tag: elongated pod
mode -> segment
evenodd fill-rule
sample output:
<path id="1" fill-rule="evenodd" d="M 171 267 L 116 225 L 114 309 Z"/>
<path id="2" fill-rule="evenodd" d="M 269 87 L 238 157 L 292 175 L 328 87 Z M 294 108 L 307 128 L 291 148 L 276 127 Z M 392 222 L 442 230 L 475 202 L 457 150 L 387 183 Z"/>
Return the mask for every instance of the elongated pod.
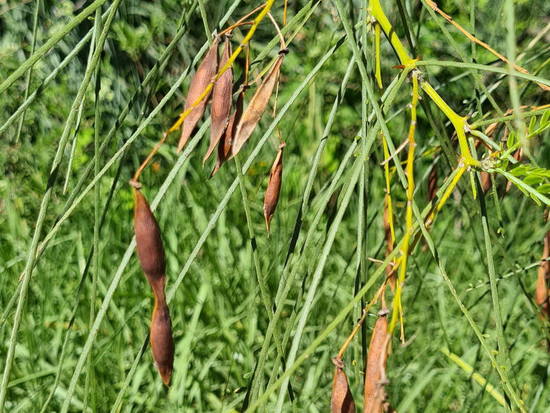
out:
<path id="1" fill-rule="evenodd" d="M 207 54 L 199 66 L 191 81 L 185 104 L 184 110 L 189 110 L 197 100 L 203 93 L 216 74 L 218 59 L 218 39 L 215 38 Z M 181 134 L 177 149 L 178 153 L 184 148 L 196 125 L 204 113 L 207 101 L 209 96 L 205 96 L 203 100 L 196 106 L 192 109 L 183 122 Z"/>
<path id="2" fill-rule="evenodd" d="M 232 98 L 233 76 L 232 68 L 228 68 L 216 82 L 213 87 L 211 106 L 211 128 L 210 145 L 203 159 L 203 163 L 208 159 L 223 135 L 228 124 L 231 108 Z M 227 37 L 224 42 L 223 51 L 219 66 L 222 67 L 226 64 L 231 54 L 231 43 Z"/>
<path id="3" fill-rule="evenodd" d="M 237 126 L 232 147 L 232 156 L 236 155 L 251 135 L 258 123 L 267 106 L 275 86 L 280 73 L 281 66 L 283 62 L 285 54 L 281 52 L 267 76 L 263 80 L 245 110 Z"/>
<path id="4" fill-rule="evenodd" d="M 352 394 L 350 390 L 348 380 L 344 368 L 343 361 L 337 357 L 332 360 L 335 365 L 335 369 L 332 386 L 331 397 L 331 413 L 355 413 L 356 409 Z"/>
<path id="5" fill-rule="evenodd" d="M 135 203 L 134 220 L 134 227 L 136 238 L 136 248 L 141 267 L 145 274 L 154 294 L 154 305 L 150 328 L 150 340 L 153 358 L 157 368 L 165 385 L 169 385 L 173 369 L 174 351 L 171 322 L 169 311 L 166 301 L 164 289 L 165 285 L 165 256 L 159 227 L 146 199 L 139 189 L 139 184 L 132 182 Z"/>
<path id="6" fill-rule="evenodd" d="M 136 238 L 136 244 L 137 254 L 143 271 L 150 280 L 164 277 L 165 271 L 165 256 L 159 226 L 151 210 L 147 201 L 139 189 L 133 188 L 135 205 L 134 214 L 134 227 Z"/>
<path id="7" fill-rule="evenodd" d="M 217 156 L 217 160 L 214 168 L 209 177 L 211 177 L 218 171 L 221 166 L 231 155 L 233 140 L 237 125 L 243 113 L 245 87 L 243 87 L 238 95 L 234 110 L 230 117 L 227 125 L 218 144 Z"/>
<path id="8" fill-rule="evenodd" d="M 372 334 L 368 352 L 365 376 L 364 391 L 364 413 L 383 413 L 386 409 L 386 400 L 385 385 L 387 384 L 386 369 L 386 364 L 390 337 L 388 331 L 388 322 L 387 317 L 388 311 L 383 308 L 379 313 Z"/>
<path id="9" fill-rule="evenodd" d="M 153 290 L 155 294 L 155 303 L 152 315 L 150 330 L 150 340 L 152 353 L 155 364 L 161 376 L 163 383 L 167 386 L 169 386 L 173 369 L 174 355 L 174 342 L 173 342 L 171 321 L 169 309 L 166 303 L 164 291 L 164 279 L 154 281 Z"/>
<path id="10" fill-rule="evenodd" d="M 281 143 L 276 157 L 271 169 L 267 188 L 264 197 L 264 206 L 263 208 L 267 231 L 270 232 L 270 223 L 278 203 L 282 183 L 283 163 L 283 150 L 285 146 L 285 142 Z"/>

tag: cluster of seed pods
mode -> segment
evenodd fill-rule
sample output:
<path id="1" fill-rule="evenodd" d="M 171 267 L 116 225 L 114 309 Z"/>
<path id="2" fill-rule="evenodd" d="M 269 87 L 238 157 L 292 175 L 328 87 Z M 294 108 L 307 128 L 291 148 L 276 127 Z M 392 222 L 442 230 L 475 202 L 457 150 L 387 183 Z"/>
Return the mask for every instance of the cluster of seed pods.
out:
<path id="1" fill-rule="evenodd" d="M 230 33 L 215 37 L 206 55 L 198 67 L 190 83 L 184 109 L 187 114 L 181 125 L 181 133 L 177 148 L 178 153 L 184 148 L 202 117 L 209 103 L 211 108 L 211 129 L 209 146 L 203 158 L 203 164 L 207 161 L 217 147 L 217 159 L 210 178 L 218 171 L 224 162 L 238 154 L 253 133 L 267 107 L 279 78 L 281 67 L 287 50 L 283 43 L 275 62 L 261 81 L 245 109 L 245 91 L 249 88 L 246 75 L 244 83 L 237 88 L 237 98 L 233 106 L 233 71 L 231 65 L 220 75 L 217 74 L 227 65 L 232 53 Z M 151 287 L 154 297 L 154 302 L 150 330 L 150 340 L 152 353 L 155 364 L 165 385 L 169 385 L 173 370 L 174 348 L 170 315 L 165 294 L 165 256 L 159 226 L 141 190 L 138 180 L 141 172 L 158 148 L 157 146 L 140 167 L 130 183 L 133 187 L 135 207 L 134 222 L 137 254 L 143 271 Z M 278 201 L 281 188 L 283 163 L 284 141 L 280 145 L 271 169 L 264 199 L 264 216 L 268 232 Z M 223 44 L 221 58 L 218 55 L 221 42 Z M 247 66 L 244 73 L 248 73 Z"/>
<path id="2" fill-rule="evenodd" d="M 185 104 L 185 110 L 192 109 L 183 122 L 177 150 L 179 152 L 184 148 L 199 121 L 203 116 L 209 101 L 211 102 L 211 129 L 209 146 L 203 158 L 204 164 L 218 146 L 216 164 L 210 176 L 214 175 L 225 161 L 237 155 L 254 131 L 267 107 L 271 96 L 278 81 L 282 64 L 288 49 L 282 49 L 270 70 L 259 85 L 246 108 L 244 108 L 244 95 L 249 86 L 246 82 L 238 87 L 237 97 L 233 111 L 233 72 L 230 66 L 215 82 L 211 92 L 197 104 L 203 93 L 218 71 L 226 65 L 232 53 L 230 36 L 224 35 L 222 57 L 218 60 L 219 39 L 215 37 L 209 50 L 197 70 L 191 81 Z M 282 159 L 279 152 L 276 159 Z"/>

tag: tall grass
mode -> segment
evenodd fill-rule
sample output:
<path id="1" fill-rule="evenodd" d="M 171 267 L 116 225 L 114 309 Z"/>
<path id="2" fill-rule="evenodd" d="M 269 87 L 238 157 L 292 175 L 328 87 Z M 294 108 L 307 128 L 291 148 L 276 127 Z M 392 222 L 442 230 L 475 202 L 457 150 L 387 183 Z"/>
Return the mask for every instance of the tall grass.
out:
<path id="1" fill-rule="evenodd" d="M 367 318 L 343 358 L 356 405 L 361 408 L 364 370 L 371 332 L 380 307 L 377 292 L 385 281 L 387 265 L 401 265 L 395 291 L 388 289 L 385 296 L 394 328 L 387 368 L 387 402 L 398 411 L 543 411 L 549 404 L 549 324 L 532 298 L 544 237 L 550 226 L 542 217 L 550 202 L 549 88 L 547 2 L 520 4 L 511 1 L 441 2 L 438 10 L 429 0 L 361 1 L 274 1 L 271 11 L 289 48 L 275 96 L 247 145 L 210 180 L 211 164 L 201 165 L 210 125 L 206 116 L 181 153 L 175 154 L 176 134 L 170 135 L 140 179 L 162 231 L 167 260 L 167 291 L 176 347 L 172 386 L 163 388 L 148 350 L 148 328 L 152 296 L 134 254 L 130 179 L 151 148 L 180 116 L 190 79 L 211 43 L 211 34 L 223 30 L 262 2 L 231 0 L 218 2 L 117 0 L 80 2 L 39 0 L 0 4 L 0 22 L 4 35 L 0 43 L 0 135 L 2 139 L 0 191 L 0 307 L 0 412 L 75 411 L 329 411 L 334 357 L 368 304 Z M 251 80 L 265 74 L 276 57 L 279 37 L 267 18 L 251 31 Z M 261 209 L 269 171 L 281 138 L 286 142 L 282 191 L 268 234 Z M 383 224 L 387 183 L 390 189 L 396 246 L 388 252 Z M 428 174 L 435 167 L 440 177 L 436 199 L 428 200 Z M 234 44 L 247 43 L 248 25 L 233 31 Z M 244 57 L 235 55 L 235 79 L 243 76 Z M 473 41 L 448 22 L 442 11 L 479 41 Z M 418 107 L 412 98 L 413 78 L 418 80 Z M 498 59 L 481 42 L 503 54 L 509 62 Z"/>

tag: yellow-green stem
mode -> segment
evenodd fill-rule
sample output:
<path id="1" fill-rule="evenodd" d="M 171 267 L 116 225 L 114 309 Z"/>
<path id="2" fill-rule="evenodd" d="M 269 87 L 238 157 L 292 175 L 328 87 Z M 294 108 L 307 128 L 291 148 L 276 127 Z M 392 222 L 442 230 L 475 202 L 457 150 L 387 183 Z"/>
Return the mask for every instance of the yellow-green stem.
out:
<path id="1" fill-rule="evenodd" d="M 405 230 L 401 247 L 401 260 L 393 305 L 392 318 L 389 327 L 390 334 L 393 331 L 399 318 L 401 329 L 401 340 L 404 341 L 404 328 L 403 311 L 401 301 L 402 288 L 405 280 L 407 265 L 407 259 L 409 252 L 409 244 L 413 229 L 413 200 L 415 184 L 414 179 L 414 159 L 416 143 L 415 140 L 415 134 L 417 119 L 417 114 L 416 110 L 419 97 L 419 82 L 418 80 L 419 72 L 415 69 L 412 73 L 412 83 L 411 120 L 407 139 L 409 148 L 408 152 L 406 169 L 407 181 L 407 189 L 406 193 L 407 197 L 406 217 Z"/>
<path id="2" fill-rule="evenodd" d="M 384 31 L 398 56 L 401 64 L 407 67 L 415 65 L 415 59 L 411 58 L 408 54 L 405 48 L 396 34 L 393 29 L 391 24 L 385 14 L 382 8 L 379 0 L 370 0 L 370 11 L 378 23 Z"/>
<path id="3" fill-rule="evenodd" d="M 392 246 L 394 245 L 396 237 L 395 236 L 393 217 L 393 205 L 391 195 L 391 178 L 389 168 L 389 162 L 384 162 L 384 172 L 386 184 L 386 203 L 388 218 L 388 223 L 390 230 Z M 382 139 L 384 154 L 385 161 L 389 160 L 390 156 L 386 140 L 382 135 Z"/>
<path id="4" fill-rule="evenodd" d="M 475 166 L 479 166 L 480 162 L 472 157 L 468 144 L 466 136 L 466 128 L 469 128 L 466 118 L 459 115 L 451 108 L 428 82 L 422 81 L 421 86 L 424 91 L 440 109 L 452 123 L 457 135 L 458 140 L 464 163 L 467 165 Z"/>
<path id="5" fill-rule="evenodd" d="M 469 149 L 466 137 L 466 130 L 469 126 L 466 121 L 466 118 L 459 115 L 453 111 L 450 107 L 427 81 L 421 81 L 421 87 L 434 102 L 444 113 L 453 125 L 457 134 L 460 149 L 464 163 L 469 166 L 479 166 L 480 162 L 473 158 Z M 401 64 L 406 69 L 416 68 L 416 59 L 411 58 L 400 40 L 397 36 L 392 26 L 382 8 L 379 0 L 370 0 L 370 12 L 384 31 L 395 51 Z"/>

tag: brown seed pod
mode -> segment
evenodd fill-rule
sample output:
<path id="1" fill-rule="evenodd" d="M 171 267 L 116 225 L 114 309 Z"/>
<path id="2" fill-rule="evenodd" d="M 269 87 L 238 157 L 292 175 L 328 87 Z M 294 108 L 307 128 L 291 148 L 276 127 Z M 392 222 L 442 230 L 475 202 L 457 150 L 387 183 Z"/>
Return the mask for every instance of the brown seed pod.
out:
<path id="1" fill-rule="evenodd" d="M 164 278 L 163 278 L 152 283 L 153 289 L 155 293 L 155 303 L 152 316 L 150 331 L 150 340 L 153 358 L 156 366 L 161 376 L 163 383 L 167 386 L 169 385 L 173 369 L 174 353 L 174 344 L 172 336 L 172 332 L 171 321 L 168 307 L 166 303 L 164 292 Z"/>
<path id="2" fill-rule="evenodd" d="M 543 252 L 538 270 L 538 274 L 536 283 L 535 298 L 535 302 L 539 307 L 543 316 L 548 317 L 550 316 L 550 300 L 548 286 L 548 281 L 550 281 L 550 262 L 546 260 L 550 257 L 550 230 L 544 238 L 544 243 Z"/>
<path id="3" fill-rule="evenodd" d="M 216 164 L 210 175 L 211 178 L 219 169 L 224 162 L 230 157 L 233 140 L 237 125 L 243 113 L 244 99 L 244 92 L 246 88 L 243 87 L 238 95 L 234 111 L 230 117 L 226 128 L 218 144 L 217 159 Z"/>
<path id="4" fill-rule="evenodd" d="M 276 157 L 271 169 L 267 188 L 264 197 L 264 206 L 263 208 L 267 231 L 270 232 L 270 222 L 277 206 L 282 183 L 283 161 L 283 150 L 286 144 L 281 143 Z"/>
<path id="5" fill-rule="evenodd" d="M 164 277 L 165 271 L 165 259 L 162 241 L 158 224 L 151 210 L 147 201 L 138 188 L 133 188 L 135 205 L 134 216 L 134 227 L 136 239 L 136 245 L 137 253 L 142 269 L 151 283 L 151 280 L 155 280 Z"/>
<path id="6" fill-rule="evenodd" d="M 491 187 L 492 183 L 491 178 L 489 173 L 485 171 L 481 171 L 483 172 L 480 172 L 480 178 L 481 188 L 483 192 L 483 193 L 487 193 Z"/>
<path id="7" fill-rule="evenodd" d="M 268 74 L 257 89 L 248 106 L 245 110 L 237 126 L 232 147 L 232 156 L 236 155 L 251 135 L 258 123 L 262 115 L 266 108 L 279 76 L 281 65 L 284 59 L 285 53 L 280 53 L 272 68 Z"/>
<path id="8" fill-rule="evenodd" d="M 218 52 L 218 40 L 216 37 L 205 57 L 199 66 L 190 84 L 189 90 L 186 99 L 184 111 L 190 108 L 202 94 L 215 75 L 217 70 Z M 196 125 L 204 113 L 208 97 L 207 95 L 188 115 L 183 122 L 181 134 L 177 149 L 177 153 L 181 151 L 187 142 Z"/>
<path id="9" fill-rule="evenodd" d="M 388 322 L 387 317 L 388 311 L 384 308 L 379 313 L 372 334 L 368 352 L 365 376 L 364 393 L 364 413 L 380 413 L 386 411 L 388 406 L 385 402 L 386 396 L 384 387 L 387 383 L 386 373 L 385 372 L 390 336 L 388 333 Z"/>
<path id="10" fill-rule="evenodd" d="M 209 147 L 203 159 L 203 163 L 208 159 L 224 133 L 228 123 L 231 108 L 233 77 L 232 68 L 228 68 L 215 83 L 212 91 L 211 112 L 211 134 Z M 231 43 L 227 37 L 225 38 L 223 53 L 219 64 L 220 68 L 224 66 L 228 60 L 231 54 Z"/>
<path id="11" fill-rule="evenodd" d="M 352 394 L 350 390 L 348 380 L 344 370 L 343 361 L 335 356 L 332 360 L 335 365 L 335 369 L 332 386 L 331 399 L 331 413 L 355 413 L 356 409 Z"/>

